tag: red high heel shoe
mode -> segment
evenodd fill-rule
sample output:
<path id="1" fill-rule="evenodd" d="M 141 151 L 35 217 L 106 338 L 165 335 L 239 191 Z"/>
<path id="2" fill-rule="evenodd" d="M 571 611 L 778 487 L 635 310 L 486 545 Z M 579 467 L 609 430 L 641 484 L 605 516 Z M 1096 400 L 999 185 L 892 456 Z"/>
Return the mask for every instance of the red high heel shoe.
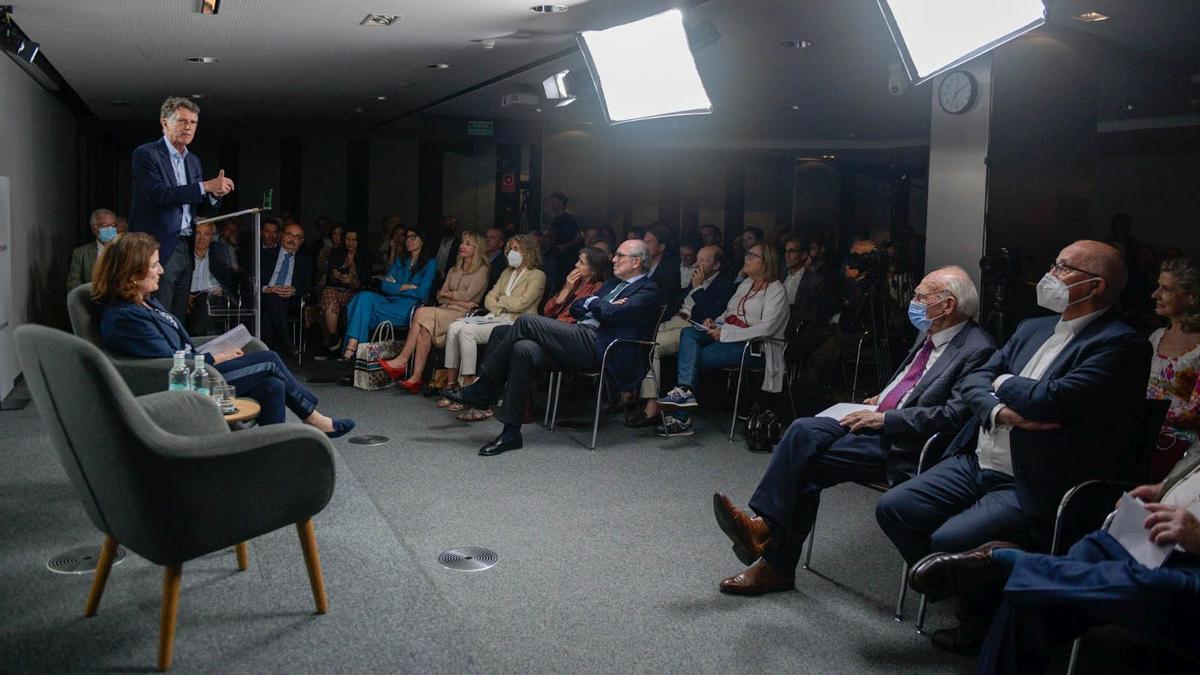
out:
<path id="1" fill-rule="evenodd" d="M 388 375 L 393 380 L 398 380 L 404 378 L 406 374 L 406 364 L 402 364 L 398 369 L 390 365 L 387 360 L 383 358 L 379 358 L 378 363 L 380 366 Z"/>
<path id="2" fill-rule="evenodd" d="M 420 394 L 423 384 L 424 384 L 422 380 L 418 379 L 415 380 L 405 380 L 400 382 L 400 386 L 401 386 L 410 392 L 408 393 L 415 395 Z"/>

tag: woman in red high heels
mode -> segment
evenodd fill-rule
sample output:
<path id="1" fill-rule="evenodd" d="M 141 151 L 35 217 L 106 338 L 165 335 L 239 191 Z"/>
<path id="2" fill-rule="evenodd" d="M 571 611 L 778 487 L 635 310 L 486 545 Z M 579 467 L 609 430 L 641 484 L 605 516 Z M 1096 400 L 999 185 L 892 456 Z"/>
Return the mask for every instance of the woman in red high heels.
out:
<path id="1" fill-rule="evenodd" d="M 413 371 L 410 378 L 400 384 L 414 394 L 418 394 L 423 384 L 422 376 L 431 348 L 444 346 L 448 325 L 478 307 L 487 286 L 489 268 L 483 256 L 479 238 L 475 233 L 467 232 L 462 235 L 457 264 L 448 271 L 445 283 L 436 295 L 437 306 L 425 306 L 417 309 L 401 352 L 391 360 L 380 359 L 379 364 L 392 379 L 405 378 L 407 361 L 415 355 Z"/>

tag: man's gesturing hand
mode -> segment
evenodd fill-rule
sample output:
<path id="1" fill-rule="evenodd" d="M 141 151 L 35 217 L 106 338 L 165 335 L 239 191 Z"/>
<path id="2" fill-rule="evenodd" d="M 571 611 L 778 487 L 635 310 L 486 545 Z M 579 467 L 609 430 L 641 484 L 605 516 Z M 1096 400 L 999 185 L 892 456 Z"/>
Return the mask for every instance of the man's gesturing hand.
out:
<path id="1" fill-rule="evenodd" d="M 219 198 L 224 196 L 234 190 L 234 184 L 232 180 L 226 177 L 222 168 L 217 176 L 202 183 L 202 187 L 206 192 Z"/>

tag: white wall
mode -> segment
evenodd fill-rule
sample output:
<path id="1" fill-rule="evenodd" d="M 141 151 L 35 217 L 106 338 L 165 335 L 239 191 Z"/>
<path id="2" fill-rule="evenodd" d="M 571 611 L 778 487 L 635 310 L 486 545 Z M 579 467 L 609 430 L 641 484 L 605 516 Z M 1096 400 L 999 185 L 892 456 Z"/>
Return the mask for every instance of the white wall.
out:
<path id="1" fill-rule="evenodd" d="M 65 280 L 69 265 L 69 253 L 74 244 L 77 224 L 73 222 L 76 203 L 76 124 L 71 114 L 8 58 L 0 57 L 0 174 L 10 177 L 12 241 L 12 268 L 11 309 L 13 326 L 33 321 L 66 327 Z M 0 344 L 0 367 L 6 380 L 16 376 L 10 344 Z"/>
<path id="2" fill-rule="evenodd" d="M 963 69 L 975 75 L 979 88 L 978 99 L 973 108 L 963 114 L 951 115 L 941 110 L 936 93 L 943 77 L 937 78 L 929 85 L 933 87 L 930 143 L 926 257 L 926 271 L 948 265 L 960 265 L 971 275 L 977 285 L 981 283 L 978 263 L 985 249 L 985 216 L 987 200 L 987 167 L 985 163 L 988 151 L 991 108 L 991 54 L 968 63 Z"/>

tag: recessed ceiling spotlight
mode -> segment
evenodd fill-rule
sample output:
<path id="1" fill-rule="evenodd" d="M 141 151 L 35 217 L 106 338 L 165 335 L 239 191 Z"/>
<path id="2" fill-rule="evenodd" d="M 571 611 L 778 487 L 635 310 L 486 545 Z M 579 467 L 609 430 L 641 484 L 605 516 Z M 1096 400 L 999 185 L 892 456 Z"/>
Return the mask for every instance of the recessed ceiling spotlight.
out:
<path id="1" fill-rule="evenodd" d="M 812 46 L 811 42 L 804 40 L 789 40 L 782 42 L 780 46 L 785 48 L 804 49 Z"/>
<path id="2" fill-rule="evenodd" d="M 385 101 L 387 100 L 387 96 L 383 95 L 375 96 L 375 100 L 380 101 Z"/>
<path id="3" fill-rule="evenodd" d="M 1078 21 L 1090 23 L 1106 21 L 1110 19 L 1110 16 L 1094 11 L 1088 11 L 1072 16 L 1072 18 Z"/>
<path id="4" fill-rule="evenodd" d="M 452 67 L 452 64 L 442 63 L 432 63 L 427 65 L 424 67 L 431 69 L 448 69 Z"/>
<path id="5" fill-rule="evenodd" d="M 537 13 L 560 13 L 565 12 L 569 9 L 566 5 L 558 4 L 542 4 L 538 5 L 530 6 L 530 11 Z"/>
<path id="6" fill-rule="evenodd" d="M 204 94 L 200 94 L 196 93 L 198 94 L 192 94 L 188 97 L 194 100 L 202 100 L 206 97 L 205 96 Z"/>
<path id="7" fill-rule="evenodd" d="M 200 57 L 190 57 L 186 60 L 193 63 L 204 64 L 209 64 L 217 62 L 219 60 L 215 57 L 207 56 Z"/>
<path id="8" fill-rule="evenodd" d="M 360 25 L 366 26 L 383 27 L 394 25 L 401 17 L 400 15 L 386 14 L 367 14 Z"/>
<path id="9" fill-rule="evenodd" d="M 791 105 L 787 107 L 789 108 L 788 109 L 792 111 L 798 111 L 801 109 L 799 105 Z"/>
<path id="10" fill-rule="evenodd" d="M 822 159 L 825 160 L 832 160 L 836 159 L 836 155 L 832 153 L 827 153 L 822 155 Z"/>

